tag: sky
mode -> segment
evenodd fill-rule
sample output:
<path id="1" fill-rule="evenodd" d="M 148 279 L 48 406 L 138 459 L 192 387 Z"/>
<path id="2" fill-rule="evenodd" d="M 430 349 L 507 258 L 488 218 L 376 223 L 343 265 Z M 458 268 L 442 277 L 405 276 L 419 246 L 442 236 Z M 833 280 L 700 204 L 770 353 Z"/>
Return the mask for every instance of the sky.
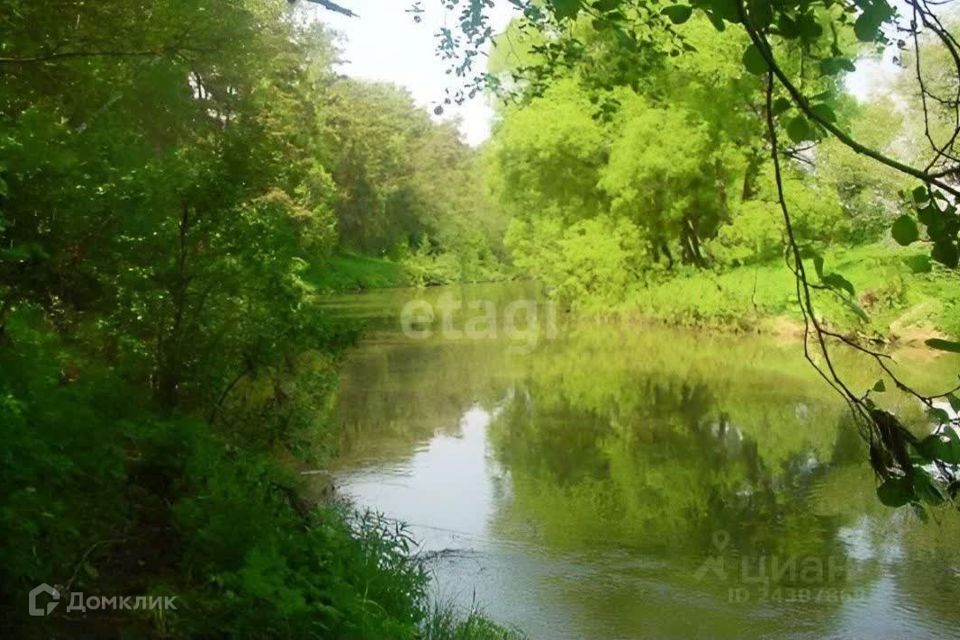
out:
<path id="1" fill-rule="evenodd" d="M 341 43 L 343 62 L 337 70 L 354 78 L 395 83 L 408 89 L 418 104 L 429 110 L 443 101 L 445 88 L 456 89 L 456 79 L 446 74 L 447 63 L 435 55 L 436 39 L 432 36 L 445 24 L 456 26 L 455 16 L 445 11 L 438 0 L 423 0 L 422 22 L 417 24 L 409 10 L 414 0 L 338 0 L 339 4 L 353 10 L 359 17 L 351 18 L 316 7 L 311 9 L 316 17 L 344 36 Z M 480 145 L 489 135 L 493 111 L 481 95 L 463 105 L 444 105 L 443 119 L 461 118 L 460 128 L 465 141 L 472 145 Z M 505 29 L 513 14 L 513 9 L 506 1 L 498 0 L 490 13 L 495 32 Z"/>
<path id="2" fill-rule="evenodd" d="M 444 25 L 456 26 L 455 15 L 444 10 L 440 0 L 421 0 L 424 11 L 421 23 L 416 23 L 410 10 L 415 0 L 337 0 L 340 4 L 353 10 L 359 16 L 351 18 L 307 3 L 302 3 L 313 15 L 344 36 L 340 43 L 343 62 L 337 67 L 340 72 L 359 79 L 390 82 L 407 88 L 417 103 L 432 113 L 434 106 L 443 102 L 445 89 L 457 87 L 455 78 L 446 74 L 447 63 L 436 56 L 434 34 Z M 444 114 L 437 119 L 459 119 L 464 141 L 476 147 L 489 137 L 493 111 L 483 96 L 479 96 L 461 105 L 444 105 Z M 847 89 L 862 101 L 885 91 L 898 69 L 886 55 L 883 60 L 857 60 L 857 70 L 846 78 Z M 495 31 L 503 30 L 515 14 L 512 6 L 505 0 L 496 0 L 489 14 Z"/>

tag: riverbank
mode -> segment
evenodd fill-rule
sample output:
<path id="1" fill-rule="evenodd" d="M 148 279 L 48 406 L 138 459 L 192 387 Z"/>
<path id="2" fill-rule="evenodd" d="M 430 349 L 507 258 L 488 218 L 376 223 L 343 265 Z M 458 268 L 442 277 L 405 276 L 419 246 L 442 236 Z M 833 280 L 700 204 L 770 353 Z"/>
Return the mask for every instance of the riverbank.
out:
<path id="1" fill-rule="evenodd" d="M 344 251 L 311 263 L 304 275 L 305 280 L 319 292 L 330 294 L 405 287 L 429 287 L 460 283 L 496 282 L 509 279 L 510 275 L 500 262 L 488 256 L 484 259 L 465 259 L 450 253 L 436 255 L 408 254 L 399 259 L 370 256 Z"/>
<path id="2" fill-rule="evenodd" d="M 378 258 L 347 252 L 341 252 L 313 263 L 304 274 L 305 279 L 320 292 L 335 292 L 358 291 L 406 286 L 411 281 L 402 265 L 386 258 Z"/>
<path id="3" fill-rule="evenodd" d="M 929 272 L 914 272 L 911 266 L 922 260 L 922 250 L 876 245 L 829 251 L 825 256 L 825 273 L 839 273 L 854 286 L 854 295 L 845 302 L 833 292 L 815 290 L 815 305 L 823 321 L 841 331 L 870 335 L 901 344 L 918 344 L 929 338 L 960 335 L 960 280 L 953 271 L 933 266 Z M 782 261 L 759 265 L 739 267 L 720 272 L 688 269 L 656 283 L 631 291 L 626 300 L 616 308 L 617 314 L 625 318 L 652 320 L 668 325 L 750 333 L 802 335 L 802 317 L 797 307 L 795 279 Z"/>

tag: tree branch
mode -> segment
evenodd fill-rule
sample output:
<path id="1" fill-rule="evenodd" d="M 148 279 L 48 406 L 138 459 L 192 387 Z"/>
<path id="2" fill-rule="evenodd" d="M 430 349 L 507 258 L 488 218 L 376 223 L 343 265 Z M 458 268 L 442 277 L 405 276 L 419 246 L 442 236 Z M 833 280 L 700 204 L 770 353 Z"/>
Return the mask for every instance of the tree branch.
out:
<path id="1" fill-rule="evenodd" d="M 309 2 L 319 5 L 328 10 L 345 15 L 348 17 L 360 17 L 351 10 L 329 0 L 306 0 Z"/>
<path id="2" fill-rule="evenodd" d="M 745 30 L 750 39 L 760 52 L 771 71 L 783 87 L 787 90 L 793 101 L 806 116 L 821 126 L 844 144 L 856 152 L 871 158 L 902 173 L 916 178 L 929 185 L 935 186 L 960 199 L 960 189 L 929 173 L 898 161 L 860 143 L 838 127 L 812 109 L 809 101 L 784 72 L 774 58 L 771 46 L 762 33 L 751 26 L 748 20 L 743 0 L 738 0 L 738 7 Z"/>

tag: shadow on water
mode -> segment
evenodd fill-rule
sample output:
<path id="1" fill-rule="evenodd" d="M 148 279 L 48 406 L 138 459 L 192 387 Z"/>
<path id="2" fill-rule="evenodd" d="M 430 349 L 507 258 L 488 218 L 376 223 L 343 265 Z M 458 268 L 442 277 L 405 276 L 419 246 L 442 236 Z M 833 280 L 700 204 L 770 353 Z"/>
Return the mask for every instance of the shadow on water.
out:
<path id="1" fill-rule="evenodd" d="M 398 313 L 410 291 L 344 301 L 342 309 L 361 308 L 376 328 L 347 364 L 338 411 L 344 434 L 337 475 L 342 490 L 360 503 L 410 523 L 434 572 L 439 597 L 470 604 L 476 597 L 497 620 L 521 626 L 534 638 L 760 637 L 819 638 L 948 637 L 960 623 L 960 553 L 955 542 L 960 526 L 952 511 L 938 514 L 940 522 L 921 523 L 910 511 L 888 511 L 877 502 L 863 447 L 845 409 L 803 362 L 796 344 L 632 326 L 567 326 L 529 352 L 517 353 L 504 334 L 473 340 L 439 335 L 412 339 L 399 330 Z M 498 303 L 530 289 L 456 289 L 463 298 L 495 295 Z M 855 361 L 843 363 L 857 384 L 868 389 L 874 374 Z M 920 421 L 920 410 L 902 399 L 888 398 L 892 409 Z M 924 375 L 935 376 L 952 362 L 924 362 Z"/>

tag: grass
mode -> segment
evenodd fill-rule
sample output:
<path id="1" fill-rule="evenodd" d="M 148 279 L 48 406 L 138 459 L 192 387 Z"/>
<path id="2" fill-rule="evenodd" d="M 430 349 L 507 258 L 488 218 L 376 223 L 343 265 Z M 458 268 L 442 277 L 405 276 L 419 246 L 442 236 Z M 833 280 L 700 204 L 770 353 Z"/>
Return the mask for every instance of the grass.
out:
<path id="1" fill-rule="evenodd" d="M 451 605 L 435 605 L 422 629 L 421 640 L 522 640 L 526 637 L 519 631 L 502 627 L 493 622 L 477 607 L 472 608 L 466 615 L 461 614 Z"/>
<path id="2" fill-rule="evenodd" d="M 305 279 L 319 290 L 326 292 L 339 292 L 403 286 L 409 283 L 408 275 L 402 265 L 388 259 L 365 256 L 348 252 L 341 252 L 310 266 L 305 275 Z"/>
<path id="3" fill-rule="evenodd" d="M 831 292 L 815 291 L 815 306 L 823 319 L 838 328 L 903 337 L 939 334 L 960 336 L 960 281 L 955 272 L 935 266 L 930 273 L 913 274 L 909 265 L 922 251 L 876 244 L 854 248 L 835 249 L 825 254 L 824 273 L 839 273 L 855 286 L 855 295 L 851 300 L 856 306 L 844 302 Z M 747 331 L 762 330 L 773 319 L 801 320 L 797 305 L 794 277 L 782 261 L 772 263 L 734 268 L 724 272 L 688 270 L 661 282 L 637 289 L 620 309 L 625 314 L 637 314 L 676 325 L 724 328 Z M 815 271 L 810 263 L 808 272 L 816 283 Z M 867 315 L 867 321 L 855 310 L 857 306 Z"/>

